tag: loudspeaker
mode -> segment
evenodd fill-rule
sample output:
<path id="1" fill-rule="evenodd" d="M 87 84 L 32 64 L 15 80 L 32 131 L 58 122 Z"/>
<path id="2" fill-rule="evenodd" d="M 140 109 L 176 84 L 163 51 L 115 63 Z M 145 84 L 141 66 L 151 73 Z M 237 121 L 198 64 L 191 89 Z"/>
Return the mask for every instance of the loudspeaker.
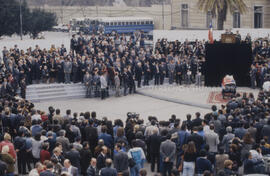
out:
<path id="1" fill-rule="evenodd" d="M 250 78 L 249 74 L 252 61 L 252 49 L 250 44 L 242 43 L 229 44 L 221 43 L 216 43 L 212 44 L 206 44 L 206 52 L 205 75 L 205 86 L 221 86 L 221 82 L 225 75 L 233 75 L 236 82 L 236 85 L 241 87 L 250 86 Z"/>

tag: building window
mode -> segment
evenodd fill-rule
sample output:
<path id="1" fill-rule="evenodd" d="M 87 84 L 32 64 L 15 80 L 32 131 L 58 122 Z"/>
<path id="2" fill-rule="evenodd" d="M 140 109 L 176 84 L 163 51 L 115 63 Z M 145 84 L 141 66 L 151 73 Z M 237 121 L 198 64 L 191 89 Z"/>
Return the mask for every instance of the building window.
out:
<path id="1" fill-rule="evenodd" d="M 211 11 L 208 11 L 206 15 L 206 28 L 209 28 L 212 21 L 212 15 Z M 212 25 L 213 27 L 213 24 Z"/>
<path id="2" fill-rule="evenodd" d="M 261 6 L 254 6 L 254 28 L 262 28 L 263 26 L 263 7 Z"/>
<path id="3" fill-rule="evenodd" d="M 233 15 L 233 28 L 240 28 L 240 12 L 234 12 Z"/>
<path id="4" fill-rule="evenodd" d="M 181 25 L 183 28 L 187 28 L 188 26 L 188 4 L 182 4 L 181 7 Z"/>

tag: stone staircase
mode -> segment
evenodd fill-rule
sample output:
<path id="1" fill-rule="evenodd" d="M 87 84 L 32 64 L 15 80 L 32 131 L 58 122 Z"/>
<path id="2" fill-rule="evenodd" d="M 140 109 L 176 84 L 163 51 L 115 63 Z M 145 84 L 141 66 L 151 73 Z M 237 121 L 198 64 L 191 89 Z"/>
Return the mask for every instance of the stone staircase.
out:
<path id="1" fill-rule="evenodd" d="M 80 83 L 75 83 L 77 84 L 36 84 L 27 86 L 26 93 L 26 99 L 33 102 L 37 102 L 51 100 L 77 98 L 81 98 L 85 97 L 85 89 L 84 85 Z"/>

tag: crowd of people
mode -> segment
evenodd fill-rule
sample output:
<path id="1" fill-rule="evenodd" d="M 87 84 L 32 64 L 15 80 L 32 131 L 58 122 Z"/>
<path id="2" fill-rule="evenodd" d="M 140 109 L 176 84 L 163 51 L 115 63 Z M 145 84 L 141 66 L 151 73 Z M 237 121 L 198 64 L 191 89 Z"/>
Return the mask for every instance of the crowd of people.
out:
<path id="1" fill-rule="evenodd" d="M 181 171 L 183 175 L 233 175 L 257 173 L 266 173 L 268 168 L 265 162 L 270 151 L 270 131 L 269 106 L 270 96 L 269 92 L 260 92 L 257 98 L 250 94 L 237 94 L 225 105 L 219 108 L 213 106 L 211 112 L 202 116 L 199 112 L 195 114 L 195 119 L 189 113 L 186 120 L 182 121 L 174 115 L 167 121 L 158 121 L 158 117 L 149 117 L 149 122 L 145 123 L 138 114 L 128 113 L 126 121 L 119 119 L 112 122 L 108 117 L 98 118 L 96 112 L 84 112 L 78 113 L 67 110 L 65 114 L 55 107 L 49 107 L 47 112 L 37 110 L 33 104 L 25 99 L 26 85 L 43 82 L 48 83 L 58 82 L 60 83 L 83 82 L 87 88 L 87 97 L 100 96 L 104 99 L 108 93 L 108 88 L 115 88 L 116 96 L 120 95 L 120 87 L 124 88 L 124 94 L 135 92 L 136 87 L 149 85 L 149 81 L 153 78 L 156 85 L 163 84 L 165 76 L 169 78 L 169 83 L 188 84 L 195 82 L 199 85 L 201 77 L 204 72 L 205 41 L 183 42 L 176 41 L 170 42 L 165 39 L 158 40 L 153 49 L 144 44 L 144 35 L 128 37 L 124 35 L 115 37 L 102 35 L 89 37 L 81 35 L 79 37 L 73 36 L 71 40 L 71 51 L 68 53 L 64 45 L 59 48 L 52 46 L 50 50 L 41 49 L 37 45 L 35 49 L 20 50 L 17 46 L 9 50 L 4 48 L 0 75 L 2 80 L 1 84 L 0 105 L 1 124 L 0 147 L 0 175 L 14 176 L 16 167 L 19 175 L 42 176 L 75 176 L 79 175 L 90 176 L 109 176 L 119 175 L 144 176 L 148 175 L 177 176 Z M 264 40 L 261 47 L 253 47 L 254 57 L 258 66 L 268 59 L 270 51 L 264 58 L 260 58 L 269 46 Z M 144 167 L 146 162 L 151 163 L 151 173 L 147 173 Z M 17 88 L 21 89 L 21 96 L 17 95 Z"/>
<path id="2" fill-rule="evenodd" d="M 86 97 L 103 97 L 108 95 L 108 89 L 114 89 L 116 95 L 131 93 L 136 92 L 136 87 L 147 86 L 150 80 L 154 80 L 154 85 L 163 85 L 165 77 L 169 79 L 169 84 L 190 84 L 194 83 L 198 86 L 202 86 L 202 81 L 205 70 L 205 47 L 206 41 L 187 41 L 181 42 L 177 40 L 172 42 L 165 39 L 158 39 L 153 47 L 146 44 L 144 33 L 136 33 L 136 35 L 127 36 L 123 34 L 114 36 L 101 34 L 98 36 L 79 35 L 78 37 L 74 34 L 70 42 L 70 50 L 69 52 L 63 44 L 59 47 L 52 45 L 50 49 L 41 49 L 37 44 L 35 48 L 30 47 L 25 51 L 19 49 L 17 45 L 9 49 L 3 48 L 0 68 L 1 88 L 1 94 L 6 94 L 15 95 L 19 88 L 22 96 L 25 97 L 26 86 L 31 84 L 46 83 L 76 83 L 81 82 L 85 84 L 87 90 Z M 252 42 L 250 35 L 248 34 L 243 42 L 252 43 L 253 53 L 253 63 L 250 74 L 252 87 L 262 87 L 265 75 L 269 74 L 268 59 L 270 55 L 268 44 L 268 40 L 256 40 Z M 237 37 L 241 42 L 241 36 L 238 32 Z"/>
<path id="3" fill-rule="evenodd" d="M 136 113 L 128 113 L 125 121 L 118 119 L 113 122 L 107 117 L 98 118 L 97 112 L 84 112 L 78 113 L 68 110 L 64 113 L 50 106 L 47 113 L 36 109 L 32 103 L 24 99 L 7 95 L 1 97 L 0 111 L 1 116 L 0 155 L 0 175 L 11 176 L 15 175 L 15 168 L 18 168 L 18 175 L 41 176 L 99 176 L 114 176 L 119 175 L 144 176 L 148 175 L 177 176 L 182 172 L 183 176 L 199 175 L 208 176 L 212 175 L 225 176 L 260 173 L 270 173 L 268 163 L 270 151 L 270 130 L 269 107 L 270 93 L 261 91 L 256 99 L 252 93 L 237 94 L 227 104 L 220 107 L 212 106 L 212 110 L 203 116 L 198 111 L 193 119 L 191 114 L 187 114 L 186 119 L 182 121 L 173 114 L 168 121 L 158 121 L 157 117 L 149 116 L 149 122 L 145 123 Z M 147 171 L 144 167 L 146 162 L 151 163 L 151 172 Z"/>

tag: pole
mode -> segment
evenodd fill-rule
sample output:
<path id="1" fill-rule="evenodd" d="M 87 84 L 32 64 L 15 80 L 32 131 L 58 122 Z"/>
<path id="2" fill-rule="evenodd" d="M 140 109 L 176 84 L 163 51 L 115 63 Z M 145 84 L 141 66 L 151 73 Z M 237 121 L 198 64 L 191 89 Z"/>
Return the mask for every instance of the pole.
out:
<path id="1" fill-rule="evenodd" d="M 173 0 L 171 0 L 171 30 L 173 26 Z"/>
<path id="2" fill-rule="evenodd" d="M 21 7 L 22 5 L 21 0 L 20 1 L 20 37 L 22 41 L 22 11 Z"/>
<path id="3" fill-rule="evenodd" d="M 163 31 L 164 29 L 164 0 L 163 0 L 162 7 L 162 12 L 163 24 Z"/>

